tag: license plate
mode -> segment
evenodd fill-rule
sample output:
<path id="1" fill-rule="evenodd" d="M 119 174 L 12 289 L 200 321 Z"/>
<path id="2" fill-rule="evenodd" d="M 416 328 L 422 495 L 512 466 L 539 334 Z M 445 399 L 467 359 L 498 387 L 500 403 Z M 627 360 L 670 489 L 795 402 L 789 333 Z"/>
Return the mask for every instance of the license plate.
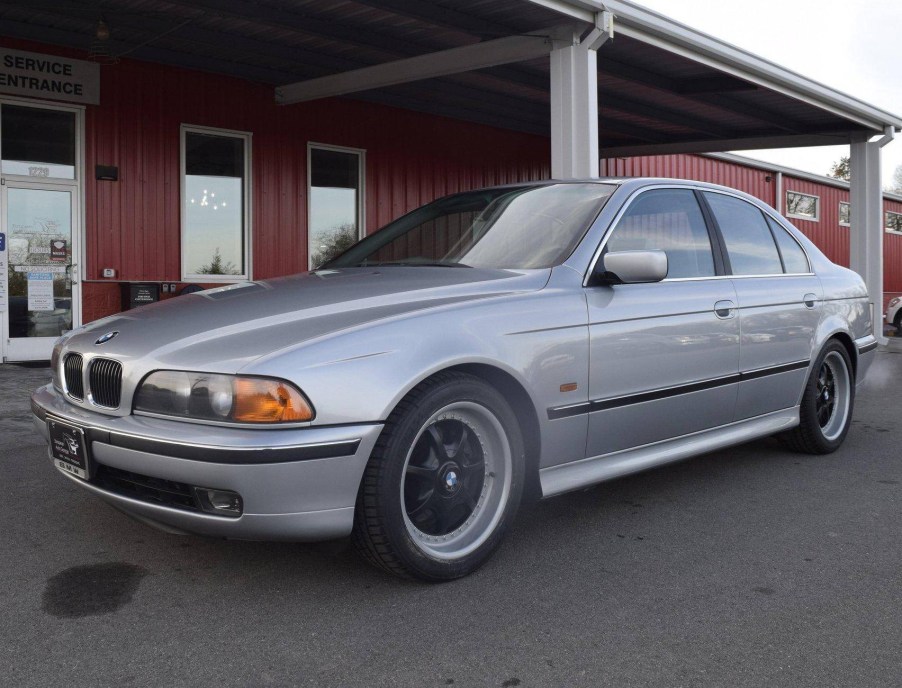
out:
<path id="1" fill-rule="evenodd" d="M 59 469 L 85 480 L 90 479 L 90 461 L 88 449 L 83 429 L 55 419 L 47 418 L 50 440 L 50 452 L 54 463 Z"/>

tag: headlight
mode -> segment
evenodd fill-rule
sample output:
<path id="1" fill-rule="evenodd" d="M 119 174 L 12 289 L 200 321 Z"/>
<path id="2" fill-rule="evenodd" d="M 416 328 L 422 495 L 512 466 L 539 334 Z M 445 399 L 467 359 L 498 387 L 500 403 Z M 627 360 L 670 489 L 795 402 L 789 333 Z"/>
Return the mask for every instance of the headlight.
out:
<path id="1" fill-rule="evenodd" d="M 897 297 L 890 300 L 888 306 L 890 308 L 894 307 L 902 301 L 902 298 L 898 297 Z"/>
<path id="2" fill-rule="evenodd" d="M 314 416 L 313 408 L 301 392 L 291 383 L 279 379 L 176 371 L 156 371 L 147 376 L 139 387 L 134 404 L 135 411 L 180 417 L 190 419 L 246 423 L 302 422 L 312 420 Z"/>

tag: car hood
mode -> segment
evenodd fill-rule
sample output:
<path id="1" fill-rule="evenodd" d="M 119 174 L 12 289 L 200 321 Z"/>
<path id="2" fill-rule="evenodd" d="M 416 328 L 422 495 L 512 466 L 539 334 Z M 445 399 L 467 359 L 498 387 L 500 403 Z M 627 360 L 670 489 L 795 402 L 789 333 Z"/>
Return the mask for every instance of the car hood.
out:
<path id="1" fill-rule="evenodd" d="M 186 295 L 111 316 L 72 332 L 64 338 L 65 349 L 109 356 L 125 362 L 148 358 L 144 366 L 235 372 L 261 356 L 371 322 L 440 306 L 506 294 L 541 289 L 547 282 L 551 270 L 502 270 L 494 269 L 407 266 L 324 270 L 264 281 L 246 282 Z M 94 343 L 107 332 L 119 333 L 102 344 Z"/>

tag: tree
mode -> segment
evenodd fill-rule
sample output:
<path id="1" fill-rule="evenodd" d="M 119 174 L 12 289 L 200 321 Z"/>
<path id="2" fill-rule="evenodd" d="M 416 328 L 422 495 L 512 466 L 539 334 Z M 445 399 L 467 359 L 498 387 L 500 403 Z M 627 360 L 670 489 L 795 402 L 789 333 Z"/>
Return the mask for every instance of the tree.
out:
<path id="1" fill-rule="evenodd" d="M 214 250 L 213 258 L 210 263 L 201 267 L 198 271 L 198 274 L 223 275 L 238 275 L 239 271 L 231 261 L 223 261 L 219 247 Z"/>
<path id="2" fill-rule="evenodd" d="M 851 176 L 850 171 L 850 156 L 842 156 L 837 162 L 833 164 L 829 173 L 829 176 L 847 181 L 850 181 Z"/>
<path id="3" fill-rule="evenodd" d="M 312 255 L 311 264 L 315 270 L 343 252 L 358 241 L 358 234 L 357 227 L 353 224 L 344 224 L 332 228 L 327 235 L 319 237 L 319 245 L 314 249 Z"/>
<path id="4" fill-rule="evenodd" d="M 888 190 L 894 193 L 898 193 L 902 194 L 902 165 L 900 165 L 895 168 L 890 185 Z"/>

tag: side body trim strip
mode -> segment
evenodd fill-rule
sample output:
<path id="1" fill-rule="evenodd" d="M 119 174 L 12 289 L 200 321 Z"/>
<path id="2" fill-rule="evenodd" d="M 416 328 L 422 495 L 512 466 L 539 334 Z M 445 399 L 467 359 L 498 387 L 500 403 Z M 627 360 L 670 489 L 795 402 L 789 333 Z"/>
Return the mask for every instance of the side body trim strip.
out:
<path id="1" fill-rule="evenodd" d="M 579 404 L 549 408 L 547 412 L 549 420 L 553 420 L 662 399 L 705 390 L 740 382 L 807 368 L 811 362 L 807 360 L 749 371 L 680 386 L 660 389 L 607 399 L 592 400 Z"/>

